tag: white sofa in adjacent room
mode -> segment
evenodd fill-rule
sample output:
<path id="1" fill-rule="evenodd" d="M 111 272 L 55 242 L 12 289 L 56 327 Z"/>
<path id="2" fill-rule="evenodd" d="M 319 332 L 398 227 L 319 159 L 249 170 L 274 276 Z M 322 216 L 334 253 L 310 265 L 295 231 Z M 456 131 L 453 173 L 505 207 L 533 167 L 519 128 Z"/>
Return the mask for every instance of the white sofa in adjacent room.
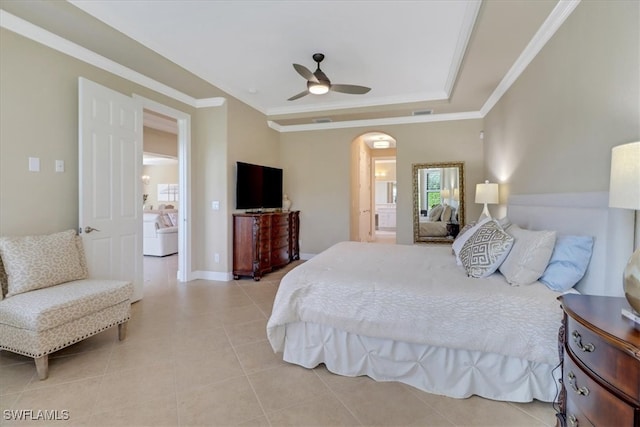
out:
<path id="1" fill-rule="evenodd" d="M 178 252 L 178 211 L 175 209 L 166 209 L 155 211 L 145 211 L 143 218 L 143 255 L 164 256 L 174 254 Z"/>

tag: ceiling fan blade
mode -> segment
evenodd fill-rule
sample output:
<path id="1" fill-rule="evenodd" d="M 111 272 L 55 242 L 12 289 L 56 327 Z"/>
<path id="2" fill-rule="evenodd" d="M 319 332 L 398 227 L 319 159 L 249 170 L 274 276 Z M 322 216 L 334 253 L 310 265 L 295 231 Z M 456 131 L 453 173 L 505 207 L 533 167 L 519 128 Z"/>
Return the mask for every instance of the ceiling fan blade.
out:
<path id="1" fill-rule="evenodd" d="M 369 87 L 360 86 L 356 85 L 342 84 L 332 84 L 330 88 L 331 91 L 350 94 L 365 94 L 371 90 Z"/>
<path id="2" fill-rule="evenodd" d="M 316 77 L 309 69 L 302 65 L 293 63 L 293 66 L 296 71 L 304 78 L 309 81 L 311 81 L 316 83 L 319 81 Z"/>
<path id="3" fill-rule="evenodd" d="M 292 101 L 298 99 L 307 95 L 308 93 L 308 91 L 306 90 L 304 91 L 299 93 L 289 98 L 288 101 Z"/>

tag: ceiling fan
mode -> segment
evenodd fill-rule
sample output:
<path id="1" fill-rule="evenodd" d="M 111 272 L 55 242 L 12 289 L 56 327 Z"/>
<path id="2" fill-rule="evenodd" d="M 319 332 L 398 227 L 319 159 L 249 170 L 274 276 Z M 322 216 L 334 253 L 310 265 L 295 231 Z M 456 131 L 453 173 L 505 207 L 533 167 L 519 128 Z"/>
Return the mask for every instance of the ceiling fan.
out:
<path id="1" fill-rule="evenodd" d="M 288 99 L 289 102 L 300 98 L 310 93 L 318 95 L 324 94 L 330 91 L 351 94 L 365 94 L 370 91 L 370 88 L 362 86 L 346 84 L 332 84 L 327 76 L 320 68 L 320 62 L 322 62 L 325 56 L 321 53 L 315 53 L 312 58 L 317 63 L 317 67 L 316 71 L 312 73 L 309 69 L 302 65 L 293 63 L 294 69 L 304 78 L 307 80 L 307 90 L 306 90 L 295 95 Z"/>

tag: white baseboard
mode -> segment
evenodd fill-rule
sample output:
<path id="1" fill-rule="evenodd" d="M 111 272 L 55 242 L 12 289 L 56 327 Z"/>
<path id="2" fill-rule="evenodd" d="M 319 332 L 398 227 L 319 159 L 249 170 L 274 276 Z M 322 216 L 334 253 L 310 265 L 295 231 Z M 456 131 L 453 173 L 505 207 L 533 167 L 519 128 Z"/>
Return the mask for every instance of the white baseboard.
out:
<path id="1" fill-rule="evenodd" d="M 189 276 L 189 280 L 194 280 L 198 279 L 205 280 L 220 281 L 227 282 L 233 280 L 233 274 L 230 272 L 225 272 L 203 271 L 193 271 Z"/>

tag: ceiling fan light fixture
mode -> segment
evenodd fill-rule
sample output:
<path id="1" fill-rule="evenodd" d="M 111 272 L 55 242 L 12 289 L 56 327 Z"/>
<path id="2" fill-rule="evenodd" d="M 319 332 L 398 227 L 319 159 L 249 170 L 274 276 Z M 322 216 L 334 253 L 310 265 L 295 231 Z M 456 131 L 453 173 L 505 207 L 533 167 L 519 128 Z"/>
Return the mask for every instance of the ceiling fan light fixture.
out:
<path id="1" fill-rule="evenodd" d="M 309 82 L 308 87 L 309 92 L 316 95 L 320 95 L 328 93 L 329 89 L 329 85 L 323 82 L 319 82 L 317 83 L 313 82 Z"/>

